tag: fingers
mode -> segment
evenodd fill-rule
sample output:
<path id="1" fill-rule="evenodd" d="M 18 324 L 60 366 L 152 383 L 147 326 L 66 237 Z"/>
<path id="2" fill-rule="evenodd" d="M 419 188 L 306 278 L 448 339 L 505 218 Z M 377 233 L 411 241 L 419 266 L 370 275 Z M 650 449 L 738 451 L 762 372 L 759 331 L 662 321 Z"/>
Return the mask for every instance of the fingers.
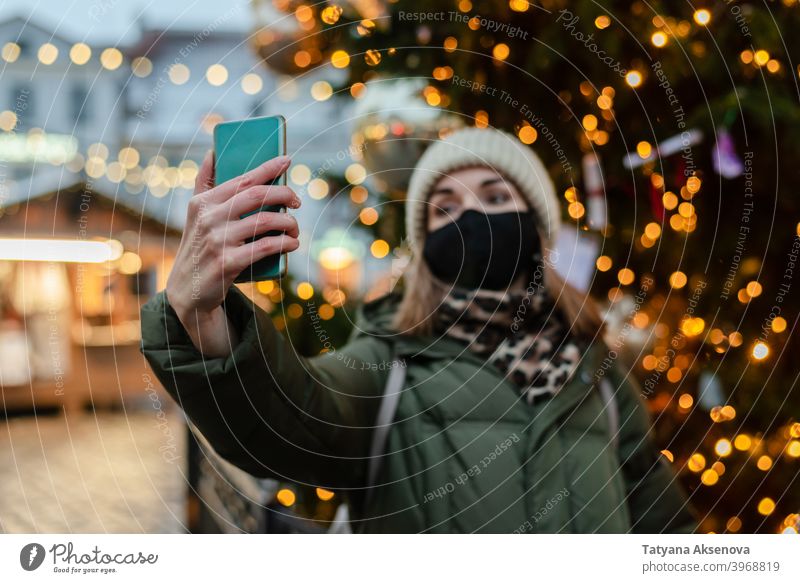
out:
<path id="1" fill-rule="evenodd" d="M 256 261 L 265 257 L 296 250 L 299 246 L 299 242 L 297 238 L 282 233 L 282 235 L 270 236 L 263 237 L 252 242 L 226 250 L 227 257 L 224 258 L 225 269 L 229 270 L 230 274 L 238 275 L 243 270 Z"/>
<path id="2" fill-rule="evenodd" d="M 215 161 L 213 151 L 209 150 L 206 155 L 199 169 L 195 184 L 195 195 L 211 189 L 214 185 L 214 165 Z"/>
<path id="3" fill-rule="evenodd" d="M 301 201 L 291 188 L 287 186 L 265 186 L 261 185 L 249 188 L 232 196 L 227 202 L 222 205 L 228 220 L 237 219 L 242 215 L 268 205 L 285 206 L 292 208 L 299 208 Z"/>
<path id="4" fill-rule="evenodd" d="M 269 231 L 283 231 L 292 238 L 297 238 L 299 235 L 299 229 L 298 224 L 295 218 L 285 213 L 279 212 L 266 212 L 258 212 L 239 220 L 228 223 L 228 227 L 234 240 L 238 243 L 244 241 L 248 238 L 263 234 Z"/>
<path id="5" fill-rule="evenodd" d="M 227 181 L 213 189 L 213 197 L 216 202 L 222 202 L 229 199 L 236 194 L 255 186 L 264 185 L 271 181 L 285 172 L 289 165 L 290 161 L 289 156 L 281 156 L 272 159 L 252 170 L 240 176 Z"/>

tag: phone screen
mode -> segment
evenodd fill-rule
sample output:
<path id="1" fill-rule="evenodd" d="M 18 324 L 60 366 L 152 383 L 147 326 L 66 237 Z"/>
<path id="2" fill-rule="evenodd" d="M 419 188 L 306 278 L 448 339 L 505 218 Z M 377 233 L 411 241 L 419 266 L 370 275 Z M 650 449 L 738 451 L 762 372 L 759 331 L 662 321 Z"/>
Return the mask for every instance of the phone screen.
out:
<path id="1" fill-rule="evenodd" d="M 281 115 L 218 123 L 214 130 L 215 170 L 215 183 L 220 184 L 243 174 L 259 166 L 268 160 L 285 154 L 285 120 Z M 278 254 L 260 259 L 244 270 L 234 281 L 243 282 L 277 279 L 287 272 L 287 261 L 286 254 Z M 265 206 L 241 216 L 244 217 L 260 211 L 285 212 L 285 206 Z M 285 173 L 268 184 L 284 185 L 286 181 Z M 265 234 L 246 240 L 248 242 L 264 236 L 280 234 L 280 231 L 269 231 Z"/>

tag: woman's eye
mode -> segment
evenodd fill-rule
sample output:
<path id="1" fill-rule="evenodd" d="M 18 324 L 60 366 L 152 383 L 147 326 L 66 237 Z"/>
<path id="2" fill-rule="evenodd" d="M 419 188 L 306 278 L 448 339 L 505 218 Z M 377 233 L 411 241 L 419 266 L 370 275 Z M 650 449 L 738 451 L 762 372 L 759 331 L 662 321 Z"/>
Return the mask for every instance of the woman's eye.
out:
<path id="1" fill-rule="evenodd" d="M 502 204 L 508 201 L 510 197 L 509 193 L 503 192 L 494 192 L 489 194 L 487 198 L 489 203 L 494 204 Z"/>
<path id="2" fill-rule="evenodd" d="M 450 203 L 445 203 L 438 205 L 434 206 L 434 212 L 436 216 L 451 216 L 456 213 L 458 209 L 458 205 Z"/>

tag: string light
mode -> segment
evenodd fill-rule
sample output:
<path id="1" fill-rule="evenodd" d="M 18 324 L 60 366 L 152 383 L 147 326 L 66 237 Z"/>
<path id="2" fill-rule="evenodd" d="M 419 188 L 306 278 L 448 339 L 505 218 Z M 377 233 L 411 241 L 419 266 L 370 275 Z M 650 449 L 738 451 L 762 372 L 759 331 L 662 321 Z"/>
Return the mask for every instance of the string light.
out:
<path id="1" fill-rule="evenodd" d="M 136 76 L 141 78 L 149 76 L 152 72 L 153 66 L 151 61 L 146 57 L 136 57 L 131 63 L 132 73 Z"/>
<path id="2" fill-rule="evenodd" d="M 241 83 L 241 87 L 244 93 L 251 95 L 259 93 L 263 87 L 263 79 L 257 74 L 253 73 L 249 73 L 242 77 Z"/>
<path id="3" fill-rule="evenodd" d="M 746 451 L 750 449 L 752 442 L 751 438 L 745 434 L 740 434 L 735 437 L 733 444 L 736 449 L 742 451 Z"/>
<path id="4" fill-rule="evenodd" d="M 612 259 L 609 257 L 604 255 L 597 258 L 596 263 L 597 269 L 602 272 L 606 272 L 610 270 L 612 266 Z"/>
<path id="5" fill-rule="evenodd" d="M 684 287 L 688 281 L 687 277 L 684 273 L 680 271 L 676 271 L 671 274 L 669 280 L 670 286 L 674 289 L 680 289 Z"/>
<path id="6" fill-rule="evenodd" d="M 217 63 L 209 66 L 206 72 L 206 78 L 209 84 L 213 86 L 221 86 L 228 80 L 228 70 L 224 65 Z"/>
<path id="7" fill-rule="evenodd" d="M 642 75 L 639 71 L 631 70 L 626 74 L 625 79 L 626 82 L 630 87 L 635 88 L 639 87 L 642 83 L 643 80 Z"/>
<path id="8" fill-rule="evenodd" d="M 762 341 L 757 341 L 753 347 L 752 351 L 752 355 L 755 360 L 760 361 L 766 359 L 769 354 L 770 350 L 768 345 Z"/>
<path id="9" fill-rule="evenodd" d="M 113 46 L 102 51 L 100 57 L 101 65 L 106 69 L 112 71 L 118 69 L 122 64 L 123 60 L 123 56 L 121 51 Z"/>
<path id="10" fill-rule="evenodd" d="M 365 202 L 368 197 L 368 193 L 367 189 L 362 186 L 356 186 L 351 189 L 350 193 L 350 197 L 352 202 L 357 204 L 361 204 Z"/>
<path id="11" fill-rule="evenodd" d="M 730 440 L 724 438 L 717 441 L 715 445 L 715 452 L 721 457 L 725 457 L 731 454 L 732 450 L 732 445 Z"/>
<path id="12" fill-rule="evenodd" d="M 768 497 L 765 497 L 759 502 L 758 507 L 758 513 L 767 516 L 773 513 L 776 506 L 774 500 Z"/>
<path id="13" fill-rule="evenodd" d="M 336 5 L 332 5 L 327 7 L 322 10 L 321 15 L 321 20 L 325 23 L 329 25 L 336 24 L 340 17 L 343 11 L 342 7 Z"/>
<path id="14" fill-rule="evenodd" d="M 770 55 L 768 51 L 762 49 L 755 52 L 753 60 L 757 66 L 761 67 L 767 64 L 770 59 Z"/>
<path id="15" fill-rule="evenodd" d="M 705 468 L 706 464 L 706 460 L 704 456 L 700 453 L 695 453 L 688 459 L 687 466 L 690 471 L 697 473 L 701 471 Z"/>
<path id="16" fill-rule="evenodd" d="M 584 205 L 580 202 L 577 201 L 572 203 L 568 207 L 568 213 L 572 219 L 577 220 L 584 216 L 585 212 Z"/>
<path id="17" fill-rule="evenodd" d="M 609 27 L 611 23 L 611 19 L 605 15 L 601 15 L 596 18 L 594 22 L 595 25 L 598 29 L 603 30 Z"/>
<path id="18" fill-rule="evenodd" d="M 363 165 L 357 163 L 353 163 L 347 167 L 344 174 L 346 179 L 350 184 L 355 185 L 361 184 L 366 178 L 367 172 Z"/>
<path id="19" fill-rule="evenodd" d="M 316 490 L 316 494 L 320 500 L 324 501 L 328 501 L 334 498 L 334 492 L 318 487 Z"/>
<path id="20" fill-rule="evenodd" d="M 51 43 L 44 43 L 38 50 L 37 55 L 38 59 L 41 63 L 45 65 L 49 65 L 55 62 L 58 56 L 59 51 L 57 47 Z"/>
<path id="21" fill-rule="evenodd" d="M 8 42 L 3 45 L 0 55 L 5 62 L 11 63 L 15 62 L 19 57 L 21 53 L 21 47 L 16 43 L 12 42 Z"/>
<path id="22" fill-rule="evenodd" d="M 332 53 L 330 60 L 333 67 L 341 69 L 348 67 L 350 63 L 350 57 L 346 51 L 342 50 L 337 50 Z"/>
<path id="23" fill-rule="evenodd" d="M 81 42 L 73 45 L 69 54 L 72 62 L 77 65 L 82 65 L 87 63 L 91 57 L 91 48 L 86 44 Z"/>
<path id="24" fill-rule="evenodd" d="M 368 207 L 361 210 L 359 214 L 359 219 L 365 226 L 370 226 L 376 223 L 378 219 L 378 213 L 374 208 Z"/>
<path id="25" fill-rule="evenodd" d="M 171 82 L 176 85 L 181 85 L 187 83 L 190 77 L 190 69 L 184 64 L 180 63 L 171 64 L 167 74 Z"/>
<path id="26" fill-rule="evenodd" d="M 390 248 L 389 244 L 385 241 L 381 239 L 376 239 L 371 245 L 370 250 L 372 255 L 376 258 L 380 259 L 385 257 L 389 254 Z"/>
<path id="27" fill-rule="evenodd" d="M 308 300 L 312 298 L 314 294 L 314 289 L 311 283 L 305 281 L 298 283 L 296 290 L 297 295 L 300 299 L 304 300 Z"/>
<path id="28" fill-rule="evenodd" d="M 701 478 L 702 483 L 707 486 L 711 486 L 716 484 L 719 480 L 719 474 L 713 469 L 707 469 L 702 473 Z"/>
<path id="29" fill-rule="evenodd" d="M 494 58 L 501 61 L 506 59 L 509 55 L 510 51 L 509 47 L 504 43 L 498 43 L 493 49 L 493 54 Z"/>
<path id="30" fill-rule="evenodd" d="M 695 22 L 702 26 L 706 26 L 710 23 L 711 19 L 711 14 L 709 10 L 705 9 L 700 9 L 695 11 L 693 17 Z"/>
<path id="31" fill-rule="evenodd" d="M 307 184 L 307 191 L 311 199 L 320 200 L 326 197 L 329 192 L 329 186 L 327 181 L 321 178 L 314 178 Z"/>
<path id="32" fill-rule="evenodd" d="M 309 167 L 303 164 L 299 164 L 292 166 L 289 175 L 290 180 L 295 184 L 299 186 L 307 184 L 311 177 L 311 171 Z"/>
<path id="33" fill-rule="evenodd" d="M 333 92 L 332 86 L 326 81 L 318 81 L 312 85 L 311 90 L 311 96 L 317 101 L 325 101 L 332 96 Z"/>
<path id="34" fill-rule="evenodd" d="M 283 488 L 277 492 L 276 497 L 277 501 L 284 506 L 289 507 L 295 504 L 296 499 L 296 495 L 291 489 Z"/>
<path id="35" fill-rule="evenodd" d="M 519 130 L 518 135 L 519 139 L 525 144 L 529 145 L 535 142 L 538 136 L 536 129 L 529 125 L 525 125 Z"/>
<path id="36" fill-rule="evenodd" d="M 303 307 L 296 303 L 293 303 L 286 307 L 286 313 L 290 319 L 297 319 L 301 317 L 303 312 Z"/>
<path id="37" fill-rule="evenodd" d="M 667 45 L 668 39 L 667 35 L 664 32 L 658 31 L 652 34 L 651 38 L 651 42 L 656 48 L 661 48 Z"/>

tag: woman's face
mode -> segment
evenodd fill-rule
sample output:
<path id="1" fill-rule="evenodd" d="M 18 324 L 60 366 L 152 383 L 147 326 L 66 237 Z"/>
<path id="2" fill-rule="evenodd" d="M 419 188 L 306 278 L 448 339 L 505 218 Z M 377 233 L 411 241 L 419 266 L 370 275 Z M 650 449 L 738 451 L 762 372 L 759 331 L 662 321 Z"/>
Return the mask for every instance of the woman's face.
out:
<path id="1" fill-rule="evenodd" d="M 492 169 L 484 166 L 475 166 L 457 170 L 442 178 L 436 183 L 428 200 L 427 225 L 428 232 L 434 231 L 458 219 L 462 212 L 471 209 L 487 214 L 528 211 L 527 203 L 514 185 Z"/>

